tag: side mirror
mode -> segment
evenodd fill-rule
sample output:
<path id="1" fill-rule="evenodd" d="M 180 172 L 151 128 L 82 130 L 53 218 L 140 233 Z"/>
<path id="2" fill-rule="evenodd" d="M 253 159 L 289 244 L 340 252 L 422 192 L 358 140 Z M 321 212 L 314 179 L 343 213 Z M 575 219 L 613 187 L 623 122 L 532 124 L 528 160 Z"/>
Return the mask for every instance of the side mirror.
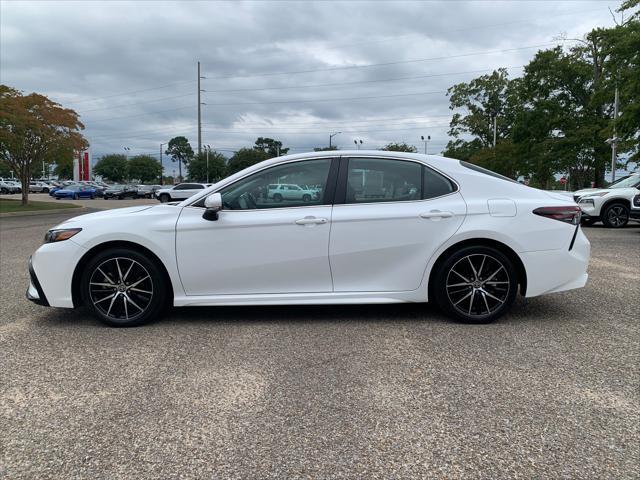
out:
<path id="1" fill-rule="evenodd" d="M 210 221 L 214 221 L 218 220 L 218 213 L 223 207 L 221 193 L 214 193 L 206 197 L 204 204 L 205 208 L 205 212 L 203 214 L 203 218 Z"/>

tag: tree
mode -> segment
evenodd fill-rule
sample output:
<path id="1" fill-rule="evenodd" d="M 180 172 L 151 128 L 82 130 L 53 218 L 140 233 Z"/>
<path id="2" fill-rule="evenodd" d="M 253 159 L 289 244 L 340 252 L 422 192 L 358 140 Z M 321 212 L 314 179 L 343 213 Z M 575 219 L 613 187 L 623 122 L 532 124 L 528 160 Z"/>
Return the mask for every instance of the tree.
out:
<path id="1" fill-rule="evenodd" d="M 5 160 L 0 160 L 0 177 L 7 178 L 7 177 L 11 177 L 12 173 L 11 169 L 8 163 L 9 162 L 3 161 Z"/>
<path id="2" fill-rule="evenodd" d="M 335 146 L 330 146 L 332 147 L 316 147 L 313 149 L 315 152 L 328 151 L 335 151 L 339 149 Z"/>
<path id="3" fill-rule="evenodd" d="M 187 166 L 190 160 L 193 158 L 194 154 L 193 150 L 186 137 L 182 136 L 177 136 L 170 140 L 168 144 L 168 147 L 165 153 L 172 157 L 172 161 L 176 162 L 177 160 L 179 167 L 179 181 L 182 181 L 182 165 Z"/>
<path id="4" fill-rule="evenodd" d="M 55 162 L 54 173 L 60 179 L 71 179 L 73 176 L 73 157 L 72 155 L 68 158 L 60 159 Z"/>
<path id="5" fill-rule="evenodd" d="M 64 148 L 74 151 L 86 148 L 88 144 L 80 132 L 84 127 L 75 111 L 65 108 L 42 95 L 35 93 L 27 95 L 5 85 L 0 85 L 0 159 L 8 164 L 22 182 L 22 205 L 28 204 L 28 185 L 31 178 L 32 168 L 36 168 L 49 159 L 52 152 Z"/>
<path id="6" fill-rule="evenodd" d="M 284 155 L 288 154 L 289 148 L 282 148 L 282 142 L 269 138 L 262 137 L 258 137 L 255 143 L 254 149 L 260 150 L 268 154 L 268 158 Z"/>
<path id="7" fill-rule="evenodd" d="M 227 168 L 227 174 L 230 175 L 269 158 L 269 154 L 262 150 L 251 148 L 243 148 L 238 150 L 229 161 Z"/>
<path id="8" fill-rule="evenodd" d="M 137 155 L 129 160 L 127 168 L 128 176 L 131 179 L 136 179 L 143 183 L 152 182 L 156 182 L 159 180 L 162 170 L 160 162 L 153 157 L 148 155 Z"/>
<path id="9" fill-rule="evenodd" d="M 189 174 L 189 179 L 193 181 L 204 182 L 208 180 L 213 183 L 220 180 L 226 176 L 227 169 L 226 158 L 221 153 L 214 151 L 209 151 L 208 170 L 208 176 L 207 173 L 207 152 L 205 151 L 195 157 L 189 164 L 188 170 Z"/>
<path id="10" fill-rule="evenodd" d="M 395 151 L 402 152 L 417 153 L 417 148 L 404 142 L 402 143 L 395 143 L 391 142 L 384 146 L 381 150 L 386 151 Z"/>
<path id="11" fill-rule="evenodd" d="M 122 154 L 110 154 L 102 157 L 95 165 L 93 169 L 94 173 L 114 182 L 120 182 L 127 178 L 128 174 L 127 170 L 128 164 L 126 156 Z"/>

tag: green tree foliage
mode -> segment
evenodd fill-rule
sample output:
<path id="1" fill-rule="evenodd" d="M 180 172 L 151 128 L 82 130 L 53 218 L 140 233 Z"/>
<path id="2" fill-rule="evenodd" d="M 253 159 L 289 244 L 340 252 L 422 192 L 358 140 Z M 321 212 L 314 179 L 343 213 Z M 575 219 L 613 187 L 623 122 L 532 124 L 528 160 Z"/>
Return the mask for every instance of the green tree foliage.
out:
<path id="1" fill-rule="evenodd" d="M 147 183 L 158 182 L 162 171 L 160 162 L 153 157 L 148 155 L 139 155 L 129 159 L 127 167 L 128 178 L 132 180 L 138 180 L 142 183 Z"/>
<path id="2" fill-rule="evenodd" d="M 394 151 L 403 152 L 416 153 L 417 149 L 416 147 L 403 142 L 404 143 L 390 143 L 384 146 L 381 150 L 386 151 Z"/>
<path id="3" fill-rule="evenodd" d="M 67 109 L 43 96 L 36 93 L 25 95 L 18 91 L 5 85 L 0 85 L 0 160 L 9 165 L 22 182 L 22 205 L 28 204 L 28 184 L 31 178 L 32 172 L 50 159 L 52 152 L 64 148 L 72 151 L 84 149 L 88 144 L 80 132 L 84 127 L 75 111 Z"/>
<path id="4" fill-rule="evenodd" d="M 222 179 L 226 176 L 227 169 L 226 158 L 221 153 L 214 151 L 209 151 L 208 172 L 208 177 L 207 176 L 207 154 L 206 151 L 195 157 L 189 164 L 188 171 L 190 180 L 200 182 L 205 182 L 208 178 L 209 182 L 214 183 Z"/>
<path id="5" fill-rule="evenodd" d="M 282 142 L 270 138 L 264 137 L 258 137 L 255 143 L 254 149 L 259 150 L 265 152 L 268 156 L 268 158 L 285 155 L 289 152 L 289 148 L 282 148 Z"/>
<path id="6" fill-rule="evenodd" d="M 330 146 L 332 147 L 316 147 L 313 149 L 315 152 L 328 151 L 335 151 L 339 149 L 335 146 Z"/>
<path id="7" fill-rule="evenodd" d="M 182 136 L 177 136 L 169 141 L 167 149 L 165 153 L 171 156 L 173 162 L 178 162 L 179 170 L 179 180 L 182 181 L 182 165 L 187 166 L 190 160 L 193 158 L 194 154 L 193 150 L 186 137 Z"/>
<path id="8" fill-rule="evenodd" d="M 603 185 L 605 171 L 609 168 L 611 151 L 606 141 L 614 132 L 613 108 L 614 92 L 617 84 L 620 94 L 620 116 L 614 124 L 619 141 L 618 155 L 638 161 L 640 140 L 640 20 L 632 18 L 623 24 L 607 29 L 595 29 L 567 50 L 560 47 L 538 52 L 526 67 L 521 78 L 510 80 L 505 70 L 501 69 L 468 82 L 455 85 L 449 89 L 450 107 L 454 112 L 449 133 L 453 138 L 446 147 L 445 155 L 473 162 L 511 177 L 522 175 L 531 178 L 532 184 L 548 188 L 555 180 L 554 175 L 569 173 L 573 189 L 591 184 Z M 496 117 L 496 148 L 493 147 L 493 123 Z"/>
<path id="9" fill-rule="evenodd" d="M 93 169 L 94 173 L 114 182 L 120 182 L 128 177 L 128 164 L 126 156 L 122 154 L 110 154 L 102 157 L 95 165 Z"/>
<path id="10" fill-rule="evenodd" d="M 7 178 L 7 177 L 11 177 L 11 169 L 9 165 L 6 161 L 0 160 L 0 177 Z"/>
<path id="11" fill-rule="evenodd" d="M 265 151 L 253 148 L 243 148 L 238 150 L 229 161 L 227 168 L 228 168 L 227 174 L 230 175 L 269 158 L 271 156 Z"/>

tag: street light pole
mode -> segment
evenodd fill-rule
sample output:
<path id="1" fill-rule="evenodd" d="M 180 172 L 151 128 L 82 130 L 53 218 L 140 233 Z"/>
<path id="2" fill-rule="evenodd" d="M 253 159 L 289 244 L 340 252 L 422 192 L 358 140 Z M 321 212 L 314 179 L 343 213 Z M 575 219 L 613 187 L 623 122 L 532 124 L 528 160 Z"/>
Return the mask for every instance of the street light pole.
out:
<path id="1" fill-rule="evenodd" d="M 209 181 L 209 153 L 211 148 L 209 144 L 205 145 L 206 157 L 206 182 L 208 185 Z"/>
<path id="2" fill-rule="evenodd" d="M 123 147 L 123 148 L 125 152 L 125 156 L 128 161 L 128 154 L 130 150 L 130 147 Z"/>
<path id="3" fill-rule="evenodd" d="M 427 155 L 427 149 L 428 143 L 431 139 L 430 135 L 429 134 L 426 138 L 426 140 L 424 136 L 421 136 L 421 141 L 425 142 L 424 143 L 425 148 L 424 149 L 425 155 Z"/>
<path id="4" fill-rule="evenodd" d="M 337 132 L 330 134 L 329 139 L 329 147 L 331 150 L 332 144 L 332 138 L 337 135 L 343 133 L 341 132 Z"/>
<path id="5" fill-rule="evenodd" d="M 163 145 L 167 144 L 165 143 L 161 143 L 160 146 L 160 162 L 161 166 L 160 179 L 160 185 L 163 185 Z"/>

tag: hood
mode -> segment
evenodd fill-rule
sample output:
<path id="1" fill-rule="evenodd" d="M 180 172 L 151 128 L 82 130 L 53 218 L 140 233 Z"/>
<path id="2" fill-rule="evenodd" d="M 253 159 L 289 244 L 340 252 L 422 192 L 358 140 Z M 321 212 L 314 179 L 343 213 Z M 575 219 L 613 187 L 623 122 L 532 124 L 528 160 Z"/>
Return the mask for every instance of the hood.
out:
<path id="1" fill-rule="evenodd" d="M 87 220 L 92 221 L 108 218 L 129 215 L 144 211 L 149 209 L 158 207 L 159 205 L 146 205 L 140 206 L 113 209 L 81 215 L 67 220 L 60 225 L 65 225 L 69 223 L 73 223 L 85 221 Z"/>
<path id="2" fill-rule="evenodd" d="M 603 188 L 587 188 L 585 189 L 579 190 L 575 192 L 574 191 L 575 195 L 580 196 L 590 193 L 596 193 L 603 192 L 608 193 L 612 190 L 611 189 Z"/>

